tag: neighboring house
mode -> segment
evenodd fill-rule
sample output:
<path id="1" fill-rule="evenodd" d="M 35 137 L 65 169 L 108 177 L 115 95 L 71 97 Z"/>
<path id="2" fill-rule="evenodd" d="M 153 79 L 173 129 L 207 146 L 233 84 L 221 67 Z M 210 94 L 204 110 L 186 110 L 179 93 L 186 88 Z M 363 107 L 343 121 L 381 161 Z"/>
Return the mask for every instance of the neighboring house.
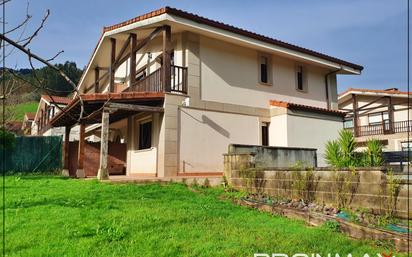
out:
<path id="1" fill-rule="evenodd" d="M 408 105 L 408 99 L 412 94 L 411 92 L 402 92 L 395 88 L 384 90 L 358 89 L 351 88 L 339 95 L 339 109 L 347 113 L 345 120 L 344 127 L 349 130 L 353 131 L 357 141 L 362 145 L 370 138 L 375 138 L 381 141 L 387 151 L 398 151 L 405 150 L 412 147 L 411 141 L 408 142 L 408 125 L 411 132 L 412 122 L 407 119 L 412 120 L 412 113 L 411 109 Z"/>
<path id="2" fill-rule="evenodd" d="M 37 110 L 34 117 L 34 122 L 32 122 L 31 131 L 31 135 L 56 136 L 64 136 L 65 132 L 64 127 L 54 127 L 50 126 L 49 121 L 71 102 L 71 99 L 69 98 L 57 96 L 42 95 L 39 102 Z M 78 140 L 78 129 L 72 129 L 70 137 L 70 141 Z"/>
<path id="3" fill-rule="evenodd" d="M 52 126 L 61 127 L 66 125 L 66 133 L 77 124 L 83 106 L 82 119 L 80 123 L 80 137 L 77 173 L 81 175 L 84 163 L 84 138 L 91 135 L 98 136 L 101 140 L 100 172 L 107 171 L 107 141 L 127 143 L 126 174 L 164 177 L 185 174 L 220 174 L 223 170 L 223 155 L 231 143 L 242 144 L 318 148 L 318 165 L 324 165 L 323 158 L 324 145 L 327 140 L 336 138 L 343 125 L 343 113 L 338 111 L 336 74 L 359 74 L 364 67 L 323 54 L 169 7 L 165 7 L 113 26 L 105 28 L 78 85 L 79 93 L 65 109 L 64 113 L 57 114 L 51 121 Z M 66 168 L 71 157 L 66 156 Z"/>
<path id="4" fill-rule="evenodd" d="M 21 129 L 23 131 L 24 135 L 31 135 L 31 131 L 35 117 L 36 113 L 28 112 L 26 113 L 25 113 Z"/>

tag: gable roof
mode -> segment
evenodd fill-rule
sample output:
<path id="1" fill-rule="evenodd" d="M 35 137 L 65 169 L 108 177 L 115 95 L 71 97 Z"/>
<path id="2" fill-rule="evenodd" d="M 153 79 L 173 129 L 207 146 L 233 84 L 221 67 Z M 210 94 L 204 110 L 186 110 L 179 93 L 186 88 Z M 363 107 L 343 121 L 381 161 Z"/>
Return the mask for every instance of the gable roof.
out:
<path id="1" fill-rule="evenodd" d="M 120 23 L 109 26 L 105 26 L 87 64 L 79 81 L 78 88 L 82 84 L 100 46 L 106 37 L 107 36 L 111 36 L 117 33 L 116 30 L 121 29 L 127 30 L 132 29 L 133 24 L 141 22 L 150 22 L 149 19 L 153 18 L 157 18 L 163 15 L 169 15 L 173 17 L 169 17 L 165 16 L 164 21 L 176 22 L 175 18 L 182 18 L 200 25 L 206 25 L 218 29 L 233 33 L 240 36 L 243 36 L 249 39 L 253 39 L 263 43 L 266 43 L 275 47 L 279 47 L 288 51 L 292 51 L 297 53 L 302 54 L 332 63 L 333 64 L 325 64 L 339 69 L 339 67 L 353 74 L 359 74 L 363 70 L 363 66 L 356 64 L 334 57 L 302 47 L 295 45 L 273 38 L 259 34 L 240 28 L 204 17 L 188 12 L 167 6 L 162 8 L 161 8 L 133 18 Z M 73 96 L 76 97 L 77 93 Z"/>
<path id="2" fill-rule="evenodd" d="M 32 112 L 26 112 L 25 115 L 26 118 L 27 116 L 27 120 L 34 120 L 36 113 Z"/>
<path id="3" fill-rule="evenodd" d="M 42 95 L 41 98 L 43 98 L 46 102 L 50 103 L 61 104 L 66 104 L 66 105 L 70 103 L 71 101 L 71 99 L 70 98 L 57 96 Z"/>
<path id="4" fill-rule="evenodd" d="M 295 45 L 276 39 L 259 34 L 237 27 L 217 21 L 203 17 L 198 15 L 174 8 L 167 6 L 157 10 L 147 13 L 117 24 L 103 28 L 103 33 L 129 25 L 133 23 L 164 14 L 169 14 L 173 15 L 190 20 L 195 22 L 200 23 L 231 32 L 245 36 L 268 43 L 283 47 L 288 49 L 293 50 L 314 56 L 321 58 L 344 65 L 352 68 L 358 70 L 363 70 L 363 67 L 357 64 L 352 63 L 321 53 L 302 47 Z"/>
<path id="5" fill-rule="evenodd" d="M 288 102 L 274 100 L 270 100 L 270 106 L 273 106 L 286 108 L 292 110 L 298 110 L 312 112 L 330 115 L 343 117 L 347 114 L 346 113 L 338 110 L 334 110 L 323 108 L 305 105 Z"/>

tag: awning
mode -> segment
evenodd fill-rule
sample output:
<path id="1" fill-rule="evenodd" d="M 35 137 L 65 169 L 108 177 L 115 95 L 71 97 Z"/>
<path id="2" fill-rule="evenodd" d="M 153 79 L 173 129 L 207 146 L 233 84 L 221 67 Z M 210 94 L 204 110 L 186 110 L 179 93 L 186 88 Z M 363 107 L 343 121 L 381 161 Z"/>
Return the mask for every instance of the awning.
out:
<path id="1" fill-rule="evenodd" d="M 105 107 L 111 110 L 110 123 L 123 119 L 134 114 L 146 111 L 156 111 L 160 112 L 163 110 L 164 94 L 163 92 L 156 92 L 152 93 L 144 92 L 126 92 L 124 93 L 101 93 L 82 95 L 73 99 L 65 108 L 52 118 L 49 124 L 53 127 L 72 126 L 78 123 L 81 111 L 81 107 L 83 103 L 83 114 L 81 122 L 85 124 L 101 123 L 101 114 Z"/>

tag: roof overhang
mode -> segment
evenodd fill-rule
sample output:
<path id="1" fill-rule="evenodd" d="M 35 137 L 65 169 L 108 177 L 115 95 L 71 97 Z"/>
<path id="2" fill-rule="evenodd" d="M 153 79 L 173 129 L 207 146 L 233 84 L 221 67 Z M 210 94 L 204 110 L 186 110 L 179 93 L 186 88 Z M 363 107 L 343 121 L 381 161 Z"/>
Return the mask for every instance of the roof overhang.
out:
<path id="1" fill-rule="evenodd" d="M 238 28 L 189 13 L 169 7 L 165 7 L 147 14 L 139 16 L 119 24 L 104 28 L 103 32 L 84 72 L 78 85 L 81 88 L 91 68 L 95 66 L 95 61 L 101 50 L 109 47 L 109 38 L 113 38 L 126 39 L 127 33 L 139 31 L 138 38 L 143 38 L 145 33 L 150 33 L 149 29 L 166 24 L 172 26 L 172 32 L 181 31 L 189 31 L 210 37 L 253 48 L 270 53 L 290 57 L 301 61 L 308 62 L 322 66 L 341 74 L 361 74 L 363 67 L 358 65 L 301 47 Z"/>
<path id="2" fill-rule="evenodd" d="M 386 97 L 403 98 L 407 98 L 412 95 L 412 92 L 392 91 L 379 90 L 363 89 L 353 89 L 351 88 L 346 91 L 342 93 L 338 96 L 338 103 L 343 103 L 351 99 L 353 95 L 357 95 L 373 97 L 383 97 L 388 96 Z"/>

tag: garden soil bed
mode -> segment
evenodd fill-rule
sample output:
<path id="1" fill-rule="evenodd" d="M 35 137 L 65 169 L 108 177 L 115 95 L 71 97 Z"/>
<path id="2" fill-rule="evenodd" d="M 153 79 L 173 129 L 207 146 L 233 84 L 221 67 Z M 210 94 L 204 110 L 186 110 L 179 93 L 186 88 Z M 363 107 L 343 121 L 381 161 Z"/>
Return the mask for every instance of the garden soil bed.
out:
<path id="1" fill-rule="evenodd" d="M 262 211 L 284 216 L 289 218 L 303 220 L 309 225 L 314 226 L 319 226 L 330 220 L 338 222 L 340 231 L 355 239 L 365 239 L 392 242 L 398 252 L 408 252 L 408 235 L 407 233 L 398 233 L 382 229 L 369 227 L 362 225 L 353 223 L 334 216 L 307 210 L 301 210 L 284 206 L 272 205 L 242 198 L 242 199 L 235 200 L 235 203 Z M 409 240 L 411 244 L 412 240 Z"/>

